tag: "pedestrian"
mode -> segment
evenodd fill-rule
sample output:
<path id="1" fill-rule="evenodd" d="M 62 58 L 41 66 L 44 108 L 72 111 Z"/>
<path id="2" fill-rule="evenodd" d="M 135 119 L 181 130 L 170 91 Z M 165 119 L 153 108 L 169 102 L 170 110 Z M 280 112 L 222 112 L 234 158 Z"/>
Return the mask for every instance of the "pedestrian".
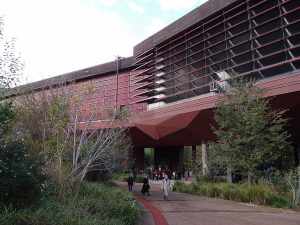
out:
<path id="1" fill-rule="evenodd" d="M 149 180 L 147 176 L 145 176 L 143 182 L 143 184 L 141 192 L 144 196 L 147 192 L 148 196 L 150 195 L 149 190 L 150 189 Z"/>
<path id="2" fill-rule="evenodd" d="M 133 177 L 130 173 L 127 179 L 128 187 L 129 192 L 133 191 L 132 190 L 133 184 Z"/>
<path id="3" fill-rule="evenodd" d="M 176 180 L 176 172 L 174 170 L 172 173 L 172 179 Z"/>
<path id="4" fill-rule="evenodd" d="M 155 172 L 155 181 L 159 181 L 159 173 L 156 169 Z"/>
<path id="5" fill-rule="evenodd" d="M 170 178 L 169 180 L 167 175 L 166 174 L 162 181 L 162 188 L 164 192 L 164 196 L 163 194 L 164 200 L 168 200 L 168 193 L 170 190 L 170 185 L 171 187 L 170 182 Z"/>
<path id="6" fill-rule="evenodd" d="M 177 180 L 181 180 L 181 175 L 182 177 L 181 171 L 178 171 L 177 176 Z"/>

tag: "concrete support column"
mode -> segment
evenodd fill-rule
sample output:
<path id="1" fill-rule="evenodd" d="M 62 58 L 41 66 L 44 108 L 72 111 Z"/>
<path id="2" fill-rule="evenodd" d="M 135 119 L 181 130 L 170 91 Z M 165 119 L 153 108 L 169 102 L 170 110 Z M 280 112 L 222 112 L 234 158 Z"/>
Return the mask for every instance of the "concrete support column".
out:
<path id="1" fill-rule="evenodd" d="M 209 173 L 208 161 L 207 152 L 207 143 L 202 143 L 202 168 L 203 175 L 205 175 Z"/>

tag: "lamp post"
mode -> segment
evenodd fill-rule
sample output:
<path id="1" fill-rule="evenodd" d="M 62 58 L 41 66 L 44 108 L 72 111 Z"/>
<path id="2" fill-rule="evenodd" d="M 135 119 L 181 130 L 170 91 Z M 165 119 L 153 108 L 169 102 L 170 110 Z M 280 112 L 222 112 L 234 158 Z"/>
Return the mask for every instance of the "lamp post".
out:
<path id="1" fill-rule="evenodd" d="M 118 97 L 119 81 L 119 71 L 120 67 L 119 69 L 120 65 L 119 64 L 120 60 L 124 59 L 126 57 L 122 57 L 117 55 L 116 57 L 115 55 L 116 59 L 116 65 L 117 63 L 116 68 L 116 88 L 115 103 L 115 107 L 117 110 L 118 104 L 117 106 L 118 102 Z"/>

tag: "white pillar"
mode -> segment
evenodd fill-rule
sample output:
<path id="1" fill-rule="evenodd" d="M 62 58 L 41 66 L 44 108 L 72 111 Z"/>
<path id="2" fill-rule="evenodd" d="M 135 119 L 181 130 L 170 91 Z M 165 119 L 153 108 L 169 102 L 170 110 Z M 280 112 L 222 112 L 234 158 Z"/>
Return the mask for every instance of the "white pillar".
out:
<path id="1" fill-rule="evenodd" d="M 208 166 L 207 151 L 207 145 L 206 143 L 202 143 L 202 169 L 203 175 L 204 175 L 208 174 L 209 170 Z"/>

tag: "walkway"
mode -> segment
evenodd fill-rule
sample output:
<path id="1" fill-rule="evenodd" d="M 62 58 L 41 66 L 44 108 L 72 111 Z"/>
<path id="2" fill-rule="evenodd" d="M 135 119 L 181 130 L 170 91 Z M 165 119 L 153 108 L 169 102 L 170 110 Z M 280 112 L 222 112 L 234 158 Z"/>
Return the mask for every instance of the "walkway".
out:
<path id="1" fill-rule="evenodd" d="M 300 213 L 289 210 L 276 209 L 267 207 L 263 207 L 242 203 L 238 203 L 230 201 L 191 195 L 174 192 L 170 192 L 169 201 L 164 201 L 162 195 L 162 191 L 160 188 L 160 182 L 150 181 L 150 196 L 143 197 L 140 193 L 141 188 L 141 184 L 135 183 L 133 190 L 141 208 L 143 225 L 163 225 L 167 224 L 172 225 L 300 225 Z M 127 184 L 124 182 L 116 182 L 121 186 L 127 189 Z"/>

